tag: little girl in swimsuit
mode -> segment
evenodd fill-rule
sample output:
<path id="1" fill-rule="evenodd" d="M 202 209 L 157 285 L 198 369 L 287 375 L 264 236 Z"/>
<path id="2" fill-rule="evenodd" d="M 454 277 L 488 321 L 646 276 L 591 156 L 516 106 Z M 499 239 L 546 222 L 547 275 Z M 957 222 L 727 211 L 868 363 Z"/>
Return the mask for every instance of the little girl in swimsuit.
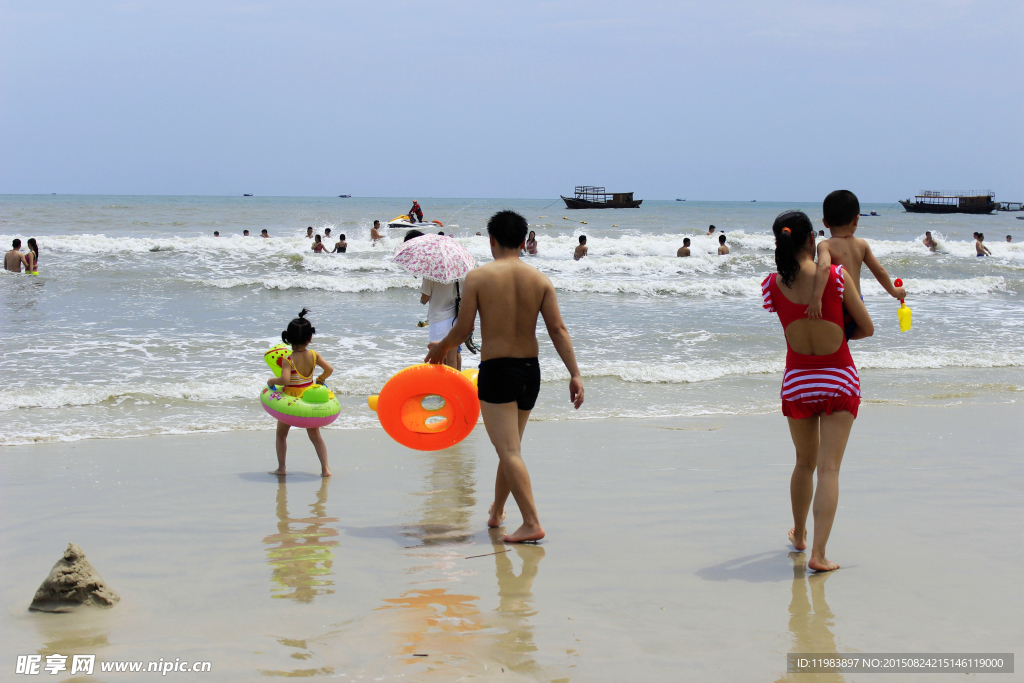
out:
<path id="1" fill-rule="evenodd" d="M 272 389 L 276 386 L 281 386 L 283 393 L 293 396 L 301 396 L 304 390 L 314 384 L 322 384 L 333 372 L 333 367 L 319 354 L 307 348 L 316 330 L 305 317 L 308 312 L 304 307 L 298 317 L 290 322 L 286 331 L 282 332 L 282 341 L 292 346 L 292 353 L 281 361 L 282 372 L 280 377 L 271 377 L 267 384 Z M 287 437 L 291 426 L 279 421 L 276 434 L 276 448 L 279 467 L 272 474 L 282 475 L 286 474 Z M 327 477 L 331 476 L 328 462 L 326 446 L 318 428 L 308 428 L 307 433 L 314 446 L 322 468 L 322 476 Z M 314 379 L 314 372 L 317 365 L 324 369 L 322 373 Z"/>
<path id="2" fill-rule="evenodd" d="M 806 522 L 809 509 L 814 500 L 814 533 L 809 568 L 818 571 L 832 571 L 840 567 L 824 557 L 838 502 L 838 474 L 848 438 L 860 404 L 859 376 L 848 347 L 843 328 L 844 307 L 865 337 L 873 335 L 873 324 L 852 278 L 846 280 L 842 266 L 832 266 L 821 304 L 821 318 L 813 320 L 807 318 L 807 307 L 813 297 L 815 274 L 815 234 L 810 220 L 802 211 L 781 213 L 773 225 L 776 242 L 775 260 L 778 272 L 768 276 L 762 283 L 764 308 L 778 314 L 787 343 L 786 367 L 781 390 L 782 412 L 787 417 L 796 453 L 796 463 L 790 485 L 794 526 L 788 534 L 795 550 L 802 552 L 806 549 Z M 813 487 L 815 470 L 817 474 L 817 490 Z"/>

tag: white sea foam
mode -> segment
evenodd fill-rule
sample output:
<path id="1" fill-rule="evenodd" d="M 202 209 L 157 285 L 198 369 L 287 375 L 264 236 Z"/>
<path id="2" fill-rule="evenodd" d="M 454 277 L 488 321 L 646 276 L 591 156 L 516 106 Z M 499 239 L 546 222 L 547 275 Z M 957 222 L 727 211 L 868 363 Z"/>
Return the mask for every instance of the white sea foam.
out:
<path id="1" fill-rule="evenodd" d="M 407 275 L 403 276 L 357 277 L 343 279 L 324 275 L 314 275 L 302 274 L 259 277 L 233 277 L 201 280 L 202 284 L 223 289 L 258 286 L 266 289 L 285 290 L 295 289 L 318 290 L 337 292 L 380 292 L 395 288 L 418 288 L 420 283 L 419 279 Z"/>

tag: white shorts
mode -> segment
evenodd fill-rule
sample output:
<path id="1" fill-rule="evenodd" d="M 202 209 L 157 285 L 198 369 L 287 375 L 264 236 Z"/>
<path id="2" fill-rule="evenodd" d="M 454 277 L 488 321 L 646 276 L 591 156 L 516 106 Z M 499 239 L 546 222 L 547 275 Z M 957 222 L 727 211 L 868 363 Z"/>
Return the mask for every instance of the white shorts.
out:
<path id="1" fill-rule="evenodd" d="M 453 318 L 429 324 L 428 331 L 428 341 L 433 342 L 443 341 L 454 325 L 456 318 Z M 458 352 L 461 353 L 461 343 L 458 348 Z"/>

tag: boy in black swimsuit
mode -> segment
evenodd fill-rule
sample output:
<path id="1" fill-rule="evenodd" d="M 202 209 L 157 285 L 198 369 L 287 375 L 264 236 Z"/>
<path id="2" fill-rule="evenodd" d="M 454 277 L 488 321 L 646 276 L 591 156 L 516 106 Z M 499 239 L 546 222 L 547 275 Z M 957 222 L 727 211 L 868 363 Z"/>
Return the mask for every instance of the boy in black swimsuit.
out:
<path id="1" fill-rule="evenodd" d="M 488 224 L 491 252 L 495 260 L 469 272 L 466 278 L 458 317 L 452 329 L 442 341 L 430 343 L 426 362 L 442 363 L 448 351 L 470 337 L 478 311 L 481 325 L 482 345 L 478 390 L 485 427 L 499 458 L 494 501 L 490 509 L 488 527 L 500 527 L 505 516 L 504 505 L 510 492 L 518 504 L 524 523 L 515 532 L 502 536 L 505 542 L 538 541 L 545 535 L 536 511 L 529 474 L 521 456 L 522 435 L 537 398 L 541 382 L 536 334 L 537 316 L 542 314 L 550 339 L 570 374 L 570 400 L 578 410 L 583 401 L 584 391 L 570 338 L 559 311 L 554 287 L 546 276 L 520 260 L 528 229 L 526 219 L 511 211 L 503 211 L 493 215 Z"/>

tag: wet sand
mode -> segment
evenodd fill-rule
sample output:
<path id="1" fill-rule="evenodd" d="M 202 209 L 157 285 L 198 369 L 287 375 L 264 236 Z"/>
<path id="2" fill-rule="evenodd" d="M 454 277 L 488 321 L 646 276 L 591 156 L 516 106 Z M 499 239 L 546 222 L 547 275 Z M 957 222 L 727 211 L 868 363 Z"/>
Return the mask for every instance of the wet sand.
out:
<path id="1" fill-rule="evenodd" d="M 265 473 L 275 465 L 272 432 L 244 432 L 9 447 L 0 451 L 0 561 L 3 620 L 2 667 L 12 671 L 16 654 L 97 654 L 99 660 L 210 660 L 212 674 L 168 674 L 168 680 L 243 681 L 275 676 L 332 676 L 346 680 L 661 681 L 926 681 L 935 675 L 785 674 L 786 652 L 1013 652 L 1024 641 L 1021 522 L 1024 517 L 1024 403 L 921 408 L 864 405 L 843 464 L 840 505 L 828 555 L 844 568 L 827 576 L 804 572 L 805 555 L 790 553 L 788 482 L 794 455 L 781 415 L 651 420 L 531 422 L 524 449 L 548 538 L 538 546 L 505 546 L 484 527 L 496 461 L 482 428 L 457 447 L 434 454 L 406 451 L 377 430 L 327 431 L 333 479 L 321 481 L 312 448 L 301 432 L 291 437 L 290 474 L 285 480 Z M 58 615 L 27 612 L 33 593 L 69 542 L 77 542 L 122 602 L 111 610 Z M 81 681 L 128 680 L 131 674 L 97 674 Z M 971 675 L 971 680 L 1009 681 L 1014 675 Z M 519 524 L 518 510 L 510 506 L 509 531 Z"/>

